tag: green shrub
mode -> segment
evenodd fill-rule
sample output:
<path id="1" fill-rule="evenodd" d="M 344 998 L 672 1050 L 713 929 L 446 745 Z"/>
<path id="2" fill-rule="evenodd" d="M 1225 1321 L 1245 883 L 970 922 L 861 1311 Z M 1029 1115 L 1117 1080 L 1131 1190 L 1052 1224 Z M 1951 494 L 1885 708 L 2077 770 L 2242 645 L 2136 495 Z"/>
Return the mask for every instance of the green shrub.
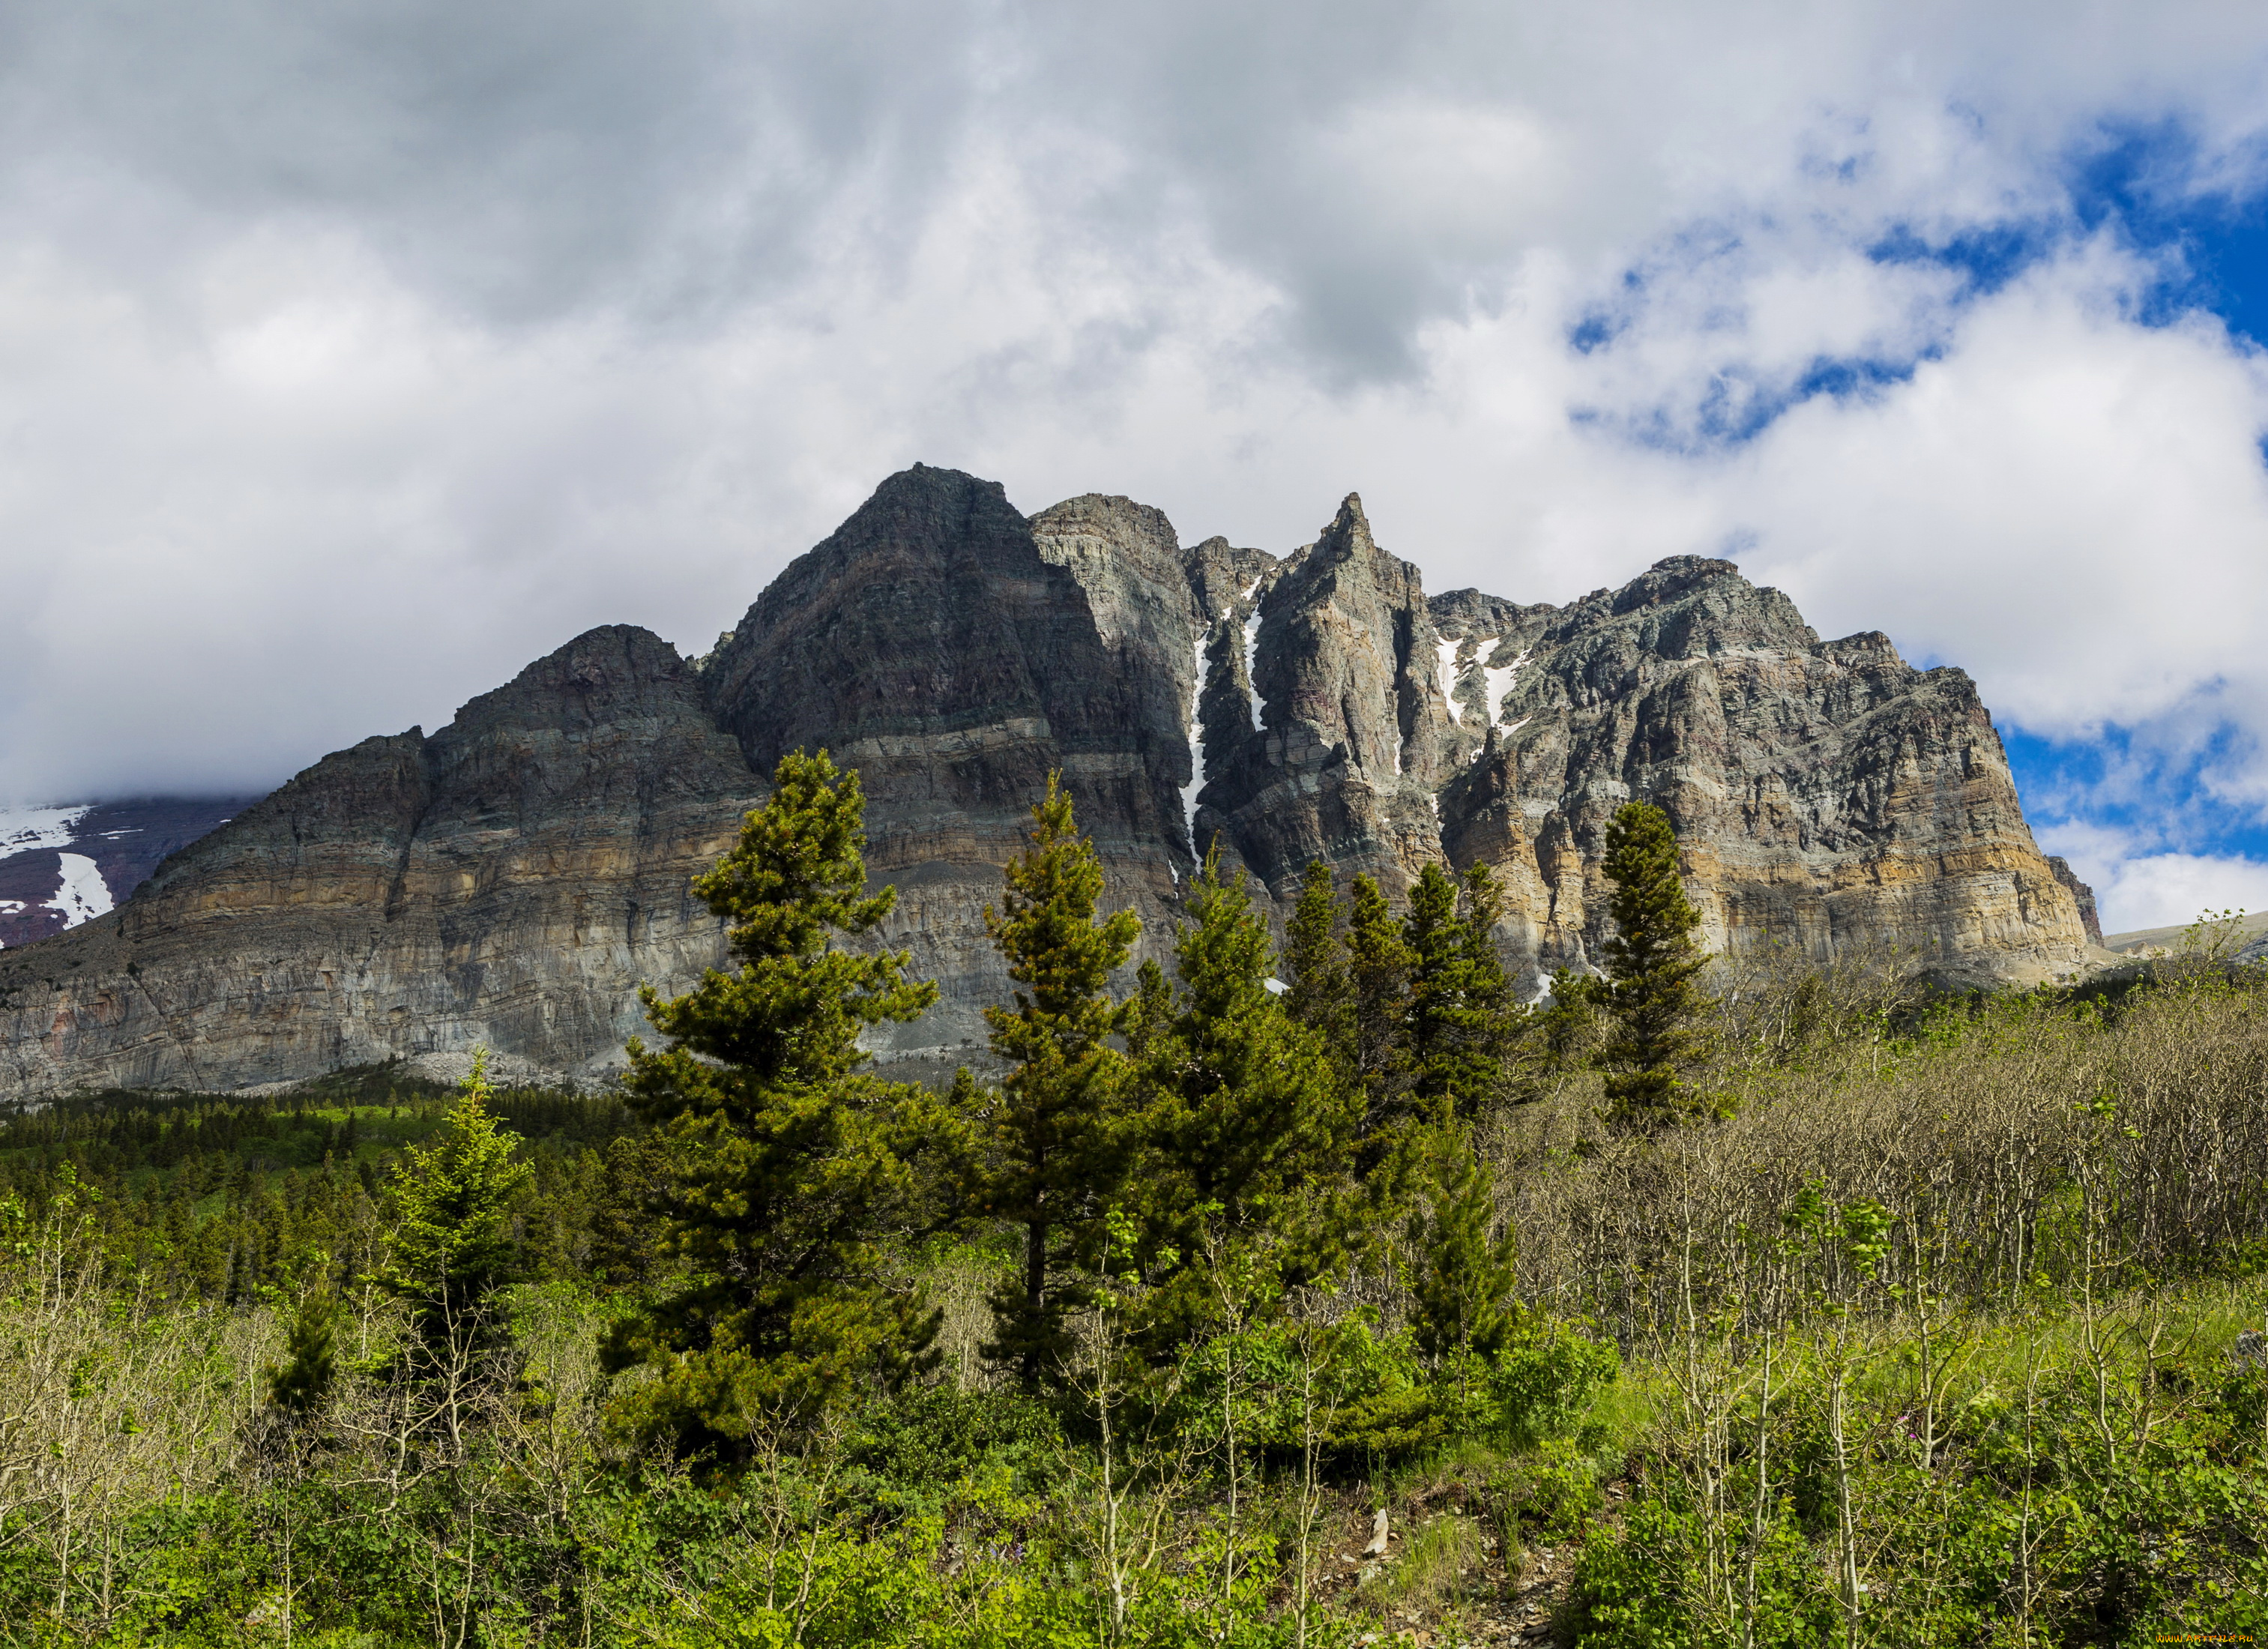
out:
<path id="1" fill-rule="evenodd" d="M 1487 1387 L 1495 1429 L 1506 1442 L 1517 1447 L 1530 1447 L 1571 1430 L 1598 1388 L 1615 1380 L 1622 1366 L 1619 1354 L 1613 1343 L 1592 1339 L 1563 1324 L 1538 1317 L 1531 1319 L 1520 1338 L 1498 1354 L 1489 1371 Z"/>

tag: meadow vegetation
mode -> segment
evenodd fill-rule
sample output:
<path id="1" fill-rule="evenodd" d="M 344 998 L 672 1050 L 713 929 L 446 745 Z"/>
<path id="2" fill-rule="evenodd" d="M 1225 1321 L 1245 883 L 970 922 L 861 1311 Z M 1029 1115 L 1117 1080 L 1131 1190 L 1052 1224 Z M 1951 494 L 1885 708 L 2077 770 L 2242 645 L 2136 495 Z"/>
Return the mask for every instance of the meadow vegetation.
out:
<path id="1" fill-rule="evenodd" d="M 1627 809 L 1611 844 L 1619 934 L 1601 979 L 1561 975 L 1546 1003 L 1521 1004 L 1497 961 L 1489 877 L 1428 872 L 1403 902 L 1311 872 L 1279 947 L 1237 877 L 1209 865 L 1171 953 L 1126 978 L 1133 924 L 1111 913 L 1067 796 L 1051 787 L 990 921 L 1015 989 L 990 1015 L 993 1064 L 939 1088 L 895 1081 L 857 1053 L 865 1027 L 919 1015 L 932 994 L 873 939 L 890 904 L 865 884 L 856 778 L 799 755 L 701 893 L 732 923 L 734 968 L 648 1010 L 658 1038 L 604 1093 L 438 1087 L 377 1066 L 273 1096 L 95 1094 L 0 1117 L 0 1642 L 24 1645 L 1281 1645 L 1528 1642 L 1602 1645 L 2134 1644 L 2268 1629 L 2268 986 L 2199 942 L 2118 989 L 1942 997 L 1887 947 L 1811 959 L 1763 946 L 1702 964 L 1665 820 Z"/>

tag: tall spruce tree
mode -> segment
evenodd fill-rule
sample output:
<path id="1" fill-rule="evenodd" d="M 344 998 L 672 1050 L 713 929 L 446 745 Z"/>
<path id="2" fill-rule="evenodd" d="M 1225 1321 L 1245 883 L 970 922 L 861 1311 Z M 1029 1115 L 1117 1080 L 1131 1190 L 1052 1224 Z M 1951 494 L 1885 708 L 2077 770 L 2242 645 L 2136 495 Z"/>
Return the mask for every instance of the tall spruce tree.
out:
<path id="1" fill-rule="evenodd" d="M 1366 1142 L 1366 1167 L 1381 1152 L 1393 1126 L 1407 1110 L 1407 1011 L 1411 958 L 1388 902 L 1370 876 L 1359 874 L 1353 880 L 1346 944 L 1352 1031 L 1352 1075 L 1365 1108 L 1359 1130 Z"/>
<path id="2" fill-rule="evenodd" d="M 1091 843 L 1078 836 L 1071 797 L 1051 774 L 1044 799 L 1034 806 L 1030 846 L 1008 865 L 1003 905 L 986 910 L 987 927 L 1015 983 L 1014 1005 L 986 1008 L 992 1049 L 1012 1065 L 982 1132 L 989 1161 L 980 1197 L 989 1213 L 1021 1231 L 1020 1266 L 991 1296 L 996 1332 L 984 1354 L 1031 1388 L 1056 1377 L 1069 1351 L 1064 1316 L 1081 1297 L 1077 1272 L 1098 1258 L 1102 1214 L 1118 1185 L 1130 1141 L 1123 1113 L 1127 1096 L 1128 1062 L 1107 1040 L 1122 1020 L 1108 993 L 1108 980 L 1125 962 L 1140 925 L 1131 911 L 1096 918 L 1104 878 Z"/>
<path id="3" fill-rule="evenodd" d="M 286 1336 L 284 1363 L 266 1369 L 269 1401 L 293 1416 L 308 1416 L 320 1409 L 335 1386 L 336 1371 L 335 1325 L 339 1303 L 326 1284 L 310 1287 L 302 1298 Z"/>
<path id="4" fill-rule="evenodd" d="M 1345 1167 L 1354 1120 L 1348 1092 L 1318 1032 L 1293 1018 L 1268 985 L 1274 958 L 1270 935 L 1241 873 L 1222 874 L 1217 858 L 1211 857 L 1191 889 L 1189 923 L 1176 932 L 1177 1009 L 1163 1033 L 1149 1038 L 1141 1068 L 1145 1158 L 1141 1177 L 1152 1235 L 1187 1254 L 1196 1250 L 1198 1210 L 1233 1234 L 1263 1226 L 1294 1190 L 1336 1179 Z"/>
<path id="5" fill-rule="evenodd" d="M 919 1155 L 951 1144 L 950 1119 L 926 1089 L 865 1077 L 857 1036 L 873 1024 L 916 1020 L 936 998 L 935 984 L 908 980 L 906 952 L 836 950 L 836 940 L 870 934 L 894 908 L 894 889 L 865 893 L 862 795 L 856 773 L 839 773 L 824 751 L 783 757 L 770 800 L 747 816 L 738 844 L 694 887 L 729 926 L 735 972 L 710 971 L 691 992 L 665 1001 L 649 988 L 640 992 L 650 1020 L 669 1043 L 658 1052 L 633 1039 L 625 1091 L 632 1109 L 661 1129 L 668 1161 L 660 1203 L 665 1251 L 685 1262 L 687 1277 L 611 1338 L 610 1364 L 649 1363 L 659 1377 L 630 1391 L 622 1417 L 633 1434 L 729 1465 L 747 1459 L 759 1430 L 802 1424 L 864 1380 L 892 1384 L 928 1366 L 939 1317 L 886 1264 L 888 1240 L 919 1234 L 925 1205 L 915 1170 Z"/>
<path id="6" fill-rule="evenodd" d="M 1519 1039 L 1525 1019 L 1500 962 L 1492 935 L 1501 902 L 1488 866 L 1476 864 L 1459 882 L 1429 863 L 1413 888 L 1402 936 L 1410 959 L 1405 1057 L 1413 1110 L 1434 1119 L 1470 1118 L 1505 1086 L 1507 1062 Z"/>
<path id="7" fill-rule="evenodd" d="M 1650 804 L 1633 802 L 1620 808 L 1609 828 L 1603 872 L 1615 887 L 1609 910 L 1617 931 L 1605 945 L 1607 983 L 1601 996 L 1616 1027 L 1603 1056 L 1608 1119 L 1616 1125 L 1649 1132 L 1665 1126 L 1692 1109 L 1679 1076 L 1699 1051 L 1696 1027 L 1702 1003 L 1696 979 L 1706 961 L 1694 938 L 1700 918 L 1684 894 L 1678 874 L 1676 840 L 1668 816 Z"/>
<path id="8" fill-rule="evenodd" d="M 1441 1358 L 1468 1352 L 1491 1357 L 1509 1342 L 1520 1321 L 1512 1294 L 1516 1281 L 1514 1234 L 1507 1221 L 1499 1226 L 1490 1174 L 1472 1148 L 1469 1130 L 1453 1122 L 1425 1125 L 1414 1143 L 1416 1205 L 1410 1218 L 1412 1329 L 1417 1347 L 1428 1356 Z"/>
<path id="9" fill-rule="evenodd" d="M 1344 945 L 1339 931 L 1342 912 L 1329 865 L 1316 859 L 1304 871 L 1299 896 L 1287 925 L 1287 942 L 1282 961 L 1289 983 L 1282 1003 L 1292 1018 L 1319 1034 L 1330 1056 L 1341 1065 L 1343 1074 L 1351 1079 L 1356 1067 L 1355 1012 Z"/>
<path id="10" fill-rule="evenodd" d="M 1123 1034 L 1128 1054 L 1138 1064 L 1144 1059 L 1152 1041 L 1168 1028 L 1174 1014 L 1173 990 L 1160 965 L 1154 957 L 1145 959 L 1138 968 L 1136 993 L 1123 1009 Z"/>

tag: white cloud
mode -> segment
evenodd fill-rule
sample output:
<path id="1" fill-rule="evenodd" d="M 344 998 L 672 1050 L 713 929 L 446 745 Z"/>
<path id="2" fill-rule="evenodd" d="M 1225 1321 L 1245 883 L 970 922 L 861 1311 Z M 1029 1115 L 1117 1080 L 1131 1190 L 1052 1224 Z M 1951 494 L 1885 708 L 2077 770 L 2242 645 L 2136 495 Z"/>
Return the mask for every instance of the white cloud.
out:
<path id="1" fill-rule="evenodd" d="M 2208 855 L 2150 850 L 2147 844 L 2125 833 L 2100 827 L 2066 824 L 2040 832 L 2043 850 L 2066 855 L 2078 875 L 2095 887 L 2102 931 L 2110 935 L 2189 924 L 2204 915 L 2231 909 L 2268 912 L 2268 864 L 2235 855 Z"/>
<path id="2" fill-rule="evenodd" d="M 1910 381 L 1860 400 L 1813 400 L 1783 419 L 1715 482 L 1727 519 L 1756 534 L 1751 568 L 1783 584 L 1820 625 L 1889 629 L 1909 648 L 1967 666 L 1986 680 L 1993 709 L 2042 733 L 2073 737 L 2113 721 L 2132 726 L 2177 720 L 2205 693 L 2242 701 L 2247 716 L 2268 710 L 2268 672 L 2256 643 L 2268 615 L 2268 482 L 2258 444 L 2268 427 L 2268 365 L 2202 319 L 2160 328 L 2134 325 L 2121 301 L 2139 284 L 2127 259 L 2086 247 L 2043 267 L 1962 315 L 1941 358 L 1922 361 Z"/>
<path id="3" fill-rule="evenodd" d="M 1823 631 L 1886 628 L 1910 651 L 1969 666 L 1999 713 L 2050 735 L 2132 728 L 2139 766 L 2220 733 L 2208 784 L 2246 806 L 2267 799 L 2268 677 L 2247 652 L 2268 601 L 2264 367 L 2213 322 L 2136 320 L 2156 268 L 2071 216 L 2071 155 L 2171 121 L 2193 140 L 2157 183 L 2165 193 L 2257 190 L 2268 21 L 2242 8 L 1607 4 L 1038 8 L 1015 4 L 607 7 L 182 5 L 165 15 L 94 1 L 10 19 L 0 89 L 0 797 L 263 784 L 362 734 L 428 724 L 590 623 L 638 621 L 697 649 L 887 472 L 917 458 L 998 476 L 1027 509 L 1086 489 L 1128 492 L 1165 506 L 1186 532 L 1288 548 L 1359 488 L 1384 541 L 1448 585 L 1563 600 L 1674 552 L 1724 550 L 1793 593 Z M 1941 262 L 1868 256 L 1887 235 L 1933 245 L 1976 231 L 2021 231 L 2048 254 L 1990 296 Z M 1823 358 L 1911 369 L 1862 394 L 1806 400 L 1744 445 L 1721 434 L 1778 415 Z M 1569 346 L 1585 317 L 1613 323 L 1605 348 Z"/>

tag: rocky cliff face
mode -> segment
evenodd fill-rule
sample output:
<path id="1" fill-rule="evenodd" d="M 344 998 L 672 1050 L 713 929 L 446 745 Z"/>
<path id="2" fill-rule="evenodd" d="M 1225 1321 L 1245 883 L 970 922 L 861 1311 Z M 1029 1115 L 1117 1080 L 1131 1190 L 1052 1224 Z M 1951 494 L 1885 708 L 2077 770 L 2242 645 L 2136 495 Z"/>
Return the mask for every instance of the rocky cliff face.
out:
<path id="1" fill-rule="evenodd" d="M 1143 915 L 1145 950 L 1162 949 L 1196 856 L 1214 846 L 1282 901 L 1312 858 L 1401 887 L 1431 859 L 1498 866 L 1512 897 L 1500 939 L 1526 976 L 1588 960 L 1604 936 L 1599 864 L 1607 818 L 1631 796 L 1656 801 L 1675 820 L 1712 945 L 1781 939 L 1819 952 L 1851 936 L 1887 937 L 1977 975 L 2030 978 L 2078 964 L 2087 936 L 2074 892 L 2033 846 L 1991 720 L 1958 670 L 1913 671 L 1880 635 L 1822 644 L 1786 600 L 1719 562 L 1682 557 L 1562 609 L 1462 591 L 1428 600 L 1417 568 L 1381 551 L 1352 497 L 1314 542 L 1283 558 L 1211 538 L 1185 551 L 1164 515 L 1123 498 L 1085 496 L 1024 519 L 992 482 L 921 466 L 890 479 L 834 536 L 787 568 L 697 667 L 642 629 L 593 630 L 465 708 L 441 732 L 375 739 L 326 760 L 166 863 L 119 911 L 0 959 L 0 1086 L 19 1096 L 98 1085 L 238 1086 L 399 1054 L 453 1054 L 481 1043 L 555 1071 L 601 1072 L 639 1025 L 637 983 L 679 990 L 723 957 L 721 930 L 687 886 L 726 846 L 781 752 L 821 745 L 860 773 L 868 799 L 869 865 L 901 894 L 887 939 L 944 985 L 939 1008 L 880 1049 L 931 1071 L 982 1044 L 981 1007 L 1007 990 L 982 924 L 1049 772 L 1063 773 L 1106 864 L 1111 900 Z"/>
<path id="2" fill-rule="evenodd" d="M 915 1026 L 884 1027 L 882 1050 L 954 1056 L 983 1042 L 982 1005 L 1005 998 L 1009 982 L 983 934 L 983 909 L 1000 897 L 1000 866 L 1018 850 L 1049 772 L 1061 772 L 1107 867 L 1111 897 L 1160 927 L 1186 863 L 1180 797 L 1190 767 L 1183 711 L 1190 595 L 1164 517 L 1113 499 L 1079 499 L 1027 522 L 993 482 L 921 467 L 891 478 L 832 538 L 789 566 L 763 593 L 707 666 L 711 705 L 755 774 L 768 776 L 785 751 L 820 747 L 859 772 L 867 799 L 868 868 L 899 891 L 884 941 L 912 951 L 916 969 L 941 984 L 939 1006 Z"/>
<path id="3" fill-rule="evenodd" d="M 710 718 L 696 677 L 664 641 L 641 629 L 615 626 L 585 635 L 464 708 L 441 732 L 373 738 L 322 762 L 164 865 L 120 910 L 42 944 L 0 953 L 0 1086 L 19 1095 L 103 1085 L 230 1087 L 299 1076 L 347 1064 L 485 1044 L 556 1067 L 577 1067 L 638 1028 L 637 983 L 688 980 L 722 954 L 720 924 L 690 895 L 688 880 L 725 849 L 756 791 L 737 747 Z"/>
<path id="4" fill-rule="evenodd" d="M 1660 805 L 1678 828 L 1686 875 L 1712 949 L 1778 939 L 1817 955 L 1846 938 L 1889 938 L 1943 970 L 2032 979 L 2077 965 L 2088 938 L 2075 901 L 2032 843 L 1998 736 L 1968 677 L 1957 669 L 1913 670 L 1879 632 L 1822 643 L 1780 593 L 1750 585 L 1730 563 L 1682 556 L 1666 561 L 1618 592 L 1599 592 L 1565 609 L 1524 608 L 1508 637 L 1470 636 L 1471 619 L 1443 610 L 1443 628 L 1458 632 L 1461 678 L 1486 743 L 1443 787 L 1443 850 L 1459 864 L 1482 858 L 1499 867 L 1511 892 L 1513 949 L 1542 968 L 1588 961 L 1604 936 L 1603 833 L 1615 808 L 1634 798 Z"/>
<path id="5" fill-rule="evenodd" d="M 2095 895 L 2092 888 L 2080 880 L 2066 858 L 2060 856 L 2050 856 L 2046 862 L 2055 878 L 2073 897 L 2083 928 L 2090 946 L 2100 947 L 2104 942 Z"/>

